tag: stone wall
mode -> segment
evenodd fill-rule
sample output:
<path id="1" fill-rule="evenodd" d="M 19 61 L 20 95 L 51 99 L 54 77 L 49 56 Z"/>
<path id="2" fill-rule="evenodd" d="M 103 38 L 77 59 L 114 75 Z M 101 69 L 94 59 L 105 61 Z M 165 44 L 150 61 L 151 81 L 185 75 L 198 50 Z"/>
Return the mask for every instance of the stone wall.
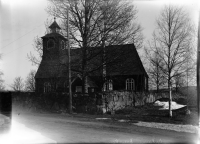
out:
<path id="1" fill-rule="evenodd" d="M 163 98 L 168 98 L 168 92 L 158 93 L 141 93 L 137 92 L 137 93 L 129 91 L 106 91 L 108 92 L 100 93 L 93 93 L 85 95 L 81 94 L 74 94 L 73 97 L 73 110 L 76 112 L 86 113 L 90 113 L 92 114 L 97 112 L 104 113 L 119 110 L 128 107 L 142 106 L 149 103 L 153 103 L 156 99 Z M 65 111 L 68 107 L 68 95 L 65 93 L 51 93 L 47 94 L 39 95 L 36 93 L 27 93 L 19 92 L 21 93 L 13 92 L 12 95 L 13 100 L 13 104 L 18 107 L 22 107 L 23 109 L 32 110 L 38 109 L 39 110 L 61 111 Z M 172 98 L 175 100 L 181 97 L 183 96 L 177 93 L 172 93 Z"/>
<path id="2" fill-rule="evenodd" d="M 102 108 L 104 113 L 109 111 L 114 111 L 125 108 L 131 106 L 139 106 L 144 105 L 147 101 L 149 102 L 153 102 L 154 99 L 150 97 L 149 99 L 149 95 L 145 93 L 137 93 L 129 91 L 110 91 L 102 94 L 102 99 L 103 103 Z"/>
<path id="3" fill-rule="evenodd" d="M 160 93 L 153 92 L 149 92 L 148 96 L 149 94 L 149 99 L 151 97 L 155 102 L 156 99 L 163 98 L 169 98 L 169 92 L 167 91 L 163 92 L 158 92 Z M 184 95 L 174 91 L 172 93 L 172 99 L 175 100 L 179 99 L 180 98 L 186 98 Z"/>
<path id="4" fill-rule="evenodd" d="M 131 106 L 133 107 L 138 106 L 142 106 L 149 103 L 153 103 L 156 99 L 163 98 L 167 98 L 169 97 L 169 93 L 168 92 L 154 93 L 150 92 L 146 93 L 142 92 L 138 92 L 124 91 L 107 91 L 109 92 L 104 92 L 102 95 L 102 99 L 103 103 L 102 107 L 103 113 L 108 112 L 114 111 L 125 108 Z M 172 95 L 173 100 L 176 100 L 180 98 L 184 98 L 184 96 L 178 93 L 173 92 Z"/>

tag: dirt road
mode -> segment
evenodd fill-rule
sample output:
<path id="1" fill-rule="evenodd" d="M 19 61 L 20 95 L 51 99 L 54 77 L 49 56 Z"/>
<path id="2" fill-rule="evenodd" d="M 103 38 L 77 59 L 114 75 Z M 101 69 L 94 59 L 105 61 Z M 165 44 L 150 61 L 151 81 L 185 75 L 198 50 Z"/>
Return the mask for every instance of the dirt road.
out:
<path id="1" fill-rule="evenodd" d="M 197 137 L 195 134 L 189 133 L 178 132 L 145 127 L 137 126 L 132 123 L 126 123 L 114 122 L 111 120 L 97 120 L 94 116 L 88 117 L 81 116 L 75 115 L 69 115 L 47 114 L 22 113 L 18 114 L 13 114 L 13 118 L 14 120 L 23 124 L 27 127 L 39 132 L 43 135 L 49 138 L 54 140 L 58 143 L 109 143 L 167 143 L 197 143 Z M 98 116 L 101 117 L 103 116 Z"/>

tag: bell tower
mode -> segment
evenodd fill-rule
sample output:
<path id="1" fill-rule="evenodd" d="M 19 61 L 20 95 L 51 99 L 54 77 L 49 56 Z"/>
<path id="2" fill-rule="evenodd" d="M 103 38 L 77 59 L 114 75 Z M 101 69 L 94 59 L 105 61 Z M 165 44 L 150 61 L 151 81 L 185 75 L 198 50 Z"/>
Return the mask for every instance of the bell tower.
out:
<path id="1" fill-rule="evenodd" d="M 55 17 L 53 22 L 49 27 L 49 31 L 46 35 L 42 37 L 43 43 L 43 59 L 58 59 L 64 55 L 68 54 L 67 53 L 66 47 L 66 43 L 67 39 L 62 35 L 61 35 L 60 31 L 61 29 L 59 25 L 57 24 L 56 19 Z"/>
<path id="2" fill-rule="evenodd" d="M 61 28 L 59 26 L 56 21 L 56 18 L 54 16 L 54 21 L 49 27 L 51 31 L 51 33 L 59 33 Z"/>
<path id="3" fill-rule="evenodd" d="M 35 76 L 36 84 L 36 91 L 39 92 L 43 93 L 56 91 L 59 88 L 63 88 L 68 75 L 68 65 L 67 67 L 68 51 L 66 46 L 67 42 L 67 40 L 61 33 L 61 28 L 57 23 L 55 17 L 54 20 L 50 26 L 49 25 L 49 30 L 47 34 L 44 36 L 40 38 L 42 38 L 43 46 L 43 53 L 42 60 Z"/>

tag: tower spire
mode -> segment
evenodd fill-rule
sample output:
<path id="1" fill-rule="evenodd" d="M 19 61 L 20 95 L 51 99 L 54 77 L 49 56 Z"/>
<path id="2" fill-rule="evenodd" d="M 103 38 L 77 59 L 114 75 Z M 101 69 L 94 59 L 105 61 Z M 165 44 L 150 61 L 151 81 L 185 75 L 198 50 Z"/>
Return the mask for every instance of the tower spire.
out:
<path id="1" fill-rule="evenodd" d="M 61 29 L 57 23 L 56 21 L 56 17 L 54 17 L 54 22 L 48 27 L 50 28 L 52 33 L 59 33 L 60 28 Z"/>

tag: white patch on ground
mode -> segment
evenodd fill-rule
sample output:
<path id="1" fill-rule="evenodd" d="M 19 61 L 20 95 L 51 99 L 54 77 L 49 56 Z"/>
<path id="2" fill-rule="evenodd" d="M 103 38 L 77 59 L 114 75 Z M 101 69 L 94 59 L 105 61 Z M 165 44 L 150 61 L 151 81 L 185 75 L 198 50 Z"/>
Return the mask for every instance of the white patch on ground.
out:
<path id="1" fill-rule="evenodd" d="M 122 119 L 117 121 L 121 122 L 129 122 L 131 120 L 127 120 Z"/>
<path id="2" fill-rule="evenodd" d="M 163 129 L 172 130 L 180 132 L 196 133 L 198 132 L 198 126 L 186 125 L 169 124 L 167 123 L 168 124 L 163 123 L 159 123 L 151 122 L 152 123 L 146 122 L 141 122 L 141 121 L 137 123 L 133 123 L 134 125 L 147 127 L 156 128 Z"/>
<path id="3" fill-rule="evenodd" d="M 95 118 L 98 120 L 107 120 L 112 118 Z"/>
<path id="4" fill-rule="evenodd" d="M 160 110 L 168 110 L 169 108 L 169 102 L 168 101 L 166 102 L 167 101 L 162 102 L 158 100 L 154 103 L 154 106 L 162 106 L 162 107 L 158 109 Z M 176 102 L 172 101 L 171 106 L 172 106 L 172 110 L 180 109 L 181 108 L 187 106 L 185 105 L 177 104 Z"/>

